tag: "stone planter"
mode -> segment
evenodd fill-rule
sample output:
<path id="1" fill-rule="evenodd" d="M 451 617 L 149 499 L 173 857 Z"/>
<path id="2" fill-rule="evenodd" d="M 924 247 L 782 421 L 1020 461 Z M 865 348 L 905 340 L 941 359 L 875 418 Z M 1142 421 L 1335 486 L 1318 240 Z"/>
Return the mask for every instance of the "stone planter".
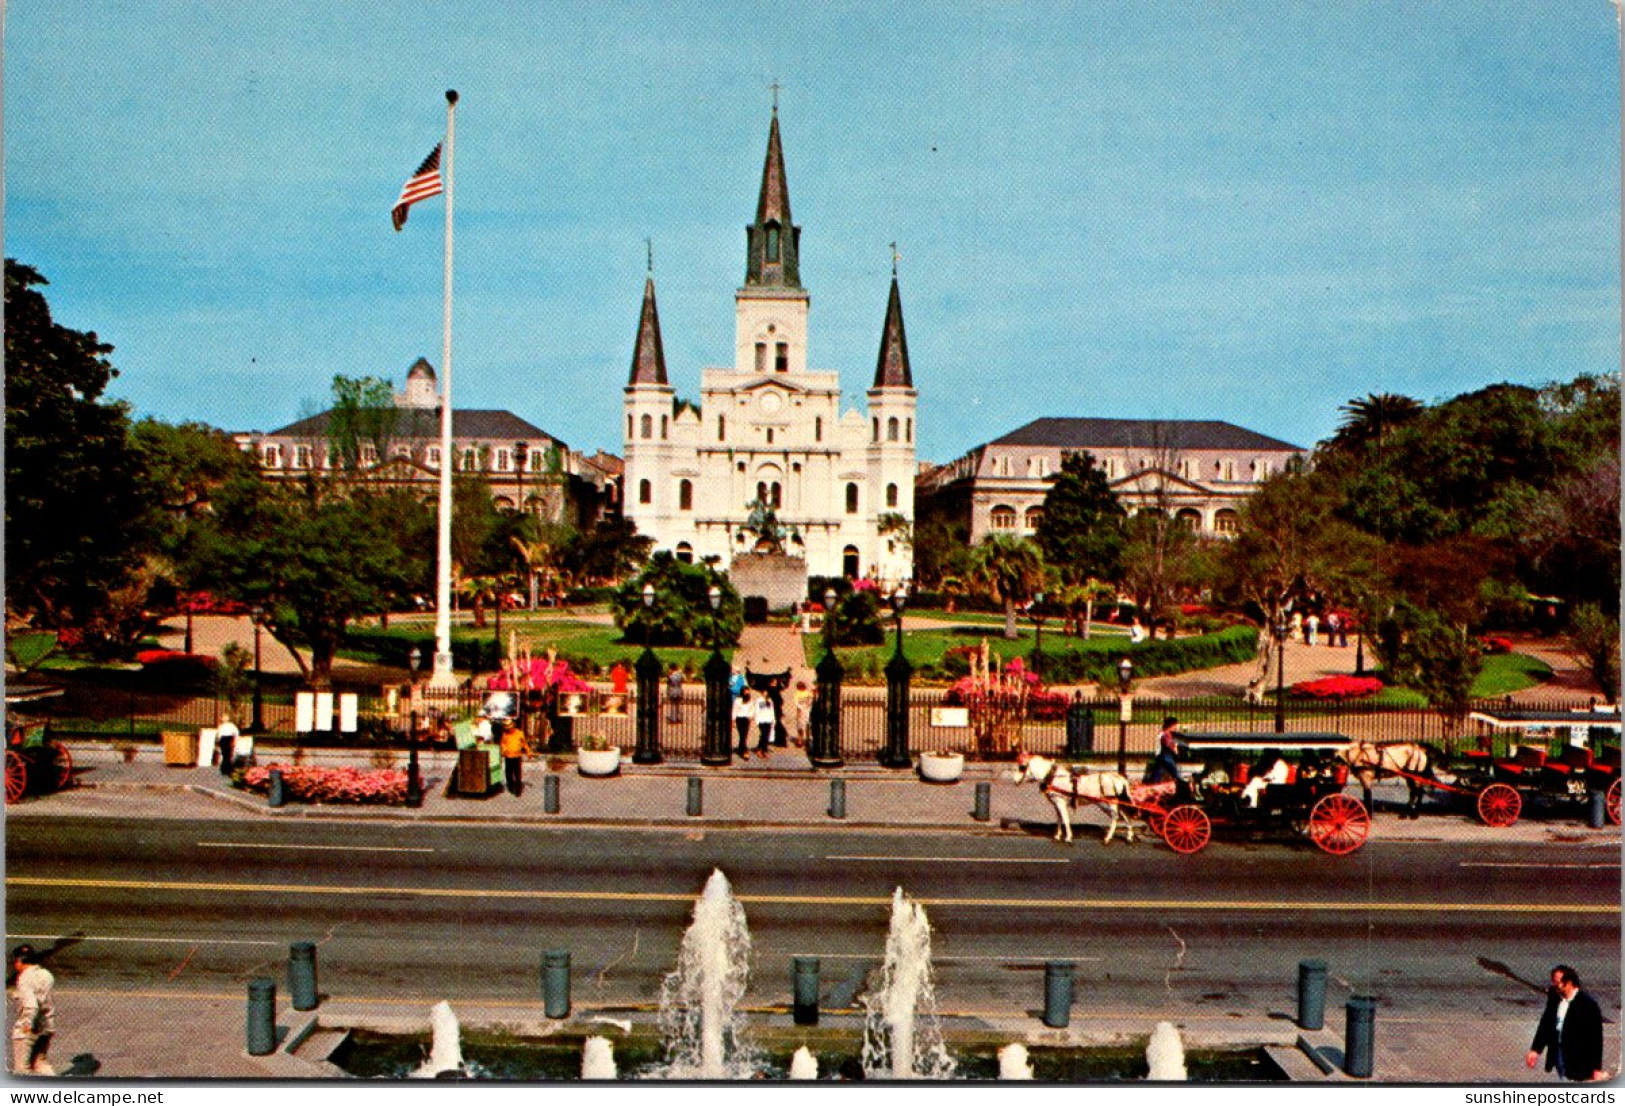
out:
<path id="1" fill-rule="evenodd" d="M 601 750 L 580 749 L 577 753 L 579 773 L 584 776 L 602 777 L 616 775 L 620 769 L 621 753 L 619 748 L 612 748 Z"/>
<path id="2" fill-rule="evenodd" d="M 924 781 L 938 783 L 952 783 L 960 779 L 964 769 L 964 755 L 960 753 L 941 753 L 921 752 L 918 761 L 918 771 Z"/>

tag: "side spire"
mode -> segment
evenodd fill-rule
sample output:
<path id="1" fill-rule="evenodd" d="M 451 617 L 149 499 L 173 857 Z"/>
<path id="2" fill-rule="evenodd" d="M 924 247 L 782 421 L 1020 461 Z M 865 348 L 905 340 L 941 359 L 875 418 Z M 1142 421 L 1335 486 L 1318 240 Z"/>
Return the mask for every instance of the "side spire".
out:
<path id="1" fill-rule="evenodd" d="M 902 312 L 898 279 L 895 272 L 895 250 L 894 246 L 894 270 L 873 387 L 878 388 L 894 387 L 913 388 Z"/>
<path id="2" fill-rule="evenodd" d="M 668 383 L 658 316 L 654 283 L 651 272 L 646 278 L 642 308 L 630 375 L 629 385 L 653 384 L 664 385 Z M 650 262 L 652 267 L 652 244 Z"/>
<path id="3" fill-rule="evenodd" d="M 769 286 L 800 289 L 799 270 L 799 227 L 793 225 L 776 104 L 772 117 L 755 222 L 747 228 L 747 263 L 746 286 Z"/>

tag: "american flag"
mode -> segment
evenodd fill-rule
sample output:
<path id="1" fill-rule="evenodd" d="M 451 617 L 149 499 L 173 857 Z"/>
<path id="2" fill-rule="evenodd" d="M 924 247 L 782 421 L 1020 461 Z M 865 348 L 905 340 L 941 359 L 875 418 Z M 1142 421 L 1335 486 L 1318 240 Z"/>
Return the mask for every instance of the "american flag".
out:
<path id="1" fill-rule="evenodd" d="M 414 203 L 442 193 L 443 189 L 440 171 L 441 146 L 438 144 L 403 186 L 401 193 L 390 215 L 395 231 L 401 230 L 407 219 L 408 208 Z"/>

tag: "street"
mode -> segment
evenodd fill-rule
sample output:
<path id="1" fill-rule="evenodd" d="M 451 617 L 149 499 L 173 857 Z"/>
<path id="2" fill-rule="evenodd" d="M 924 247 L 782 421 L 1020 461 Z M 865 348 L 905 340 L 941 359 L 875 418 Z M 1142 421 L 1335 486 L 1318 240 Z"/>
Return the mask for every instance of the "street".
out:
<path id="1" fill-rule="evenodd" d="M 883 953 L 890 895 L 897 885 L 926 904 L 933 926 L 939 1002 L 945 1012 L 1015 1014 L 1040 1005 L 1043 960 L 1076 962 L 1079 1012 L 1198 1019 L 1239 1010 L 1291 1014 L 1298 959 L 1328 960 L 1333 1003 L 1359 992 L 1379 995 L 1387 1019 L 1538 1015 L 1546 969 L 1559 960 L 1577 965 L 1607 1010 L 1619 1004 L 1617 846 L 1374 841 L 1354 856 L 1332 858 L 1302 843 L 1224 841 L 1188 858 L 1155 845 L 1080 840 L 1071 849 L 1022 833 L 565 829 L 493 825 L 14 817 L 7 826 L 7 940 L 62 941 L 49 963 L 64 988 L 238 994 L 249 976 L 280 974 L 290 941 L 317 941 L 322 992 L 375 1000 L 533 1002 L 543 949 L 571 950 L 576 1001 L 586 1007 L 647 1008 L 655 1002 L 698 892 L 713 866 L 725 870 L 747 912 L 755 949 L 750 1005 L 786 1003 L 791 955 L 821 956 L 825 1006 L 848 1006 Z"/>

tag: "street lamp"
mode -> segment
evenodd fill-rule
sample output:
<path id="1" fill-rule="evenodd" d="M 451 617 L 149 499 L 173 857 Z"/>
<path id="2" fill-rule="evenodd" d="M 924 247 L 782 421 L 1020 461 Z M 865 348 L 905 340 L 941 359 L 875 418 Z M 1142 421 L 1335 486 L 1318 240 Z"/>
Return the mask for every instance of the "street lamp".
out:
<path id="1" fill-rule="evenodd" d="M 895 654 L 901 656 L 903 653 L 903 613 L 907 597 L 907 587 L 905 583 L 899 583 L 890 597 L 890 604 L 896 620 Z"/>
<path id="2" fill-rule="evenodd" d="M 422 793 L 418 745 L 417 677 L 421 664 L 422 656 L 420 648 L 415 645 L 407 653 L 407 661 L 411 677 L 411 705 L 409 713 L 409 760 L 407 778 L 406 802 L 409 807 L 421 807 Z"/>
<path id="3" fill-rule="evenodd" d="M 1042 612 L 1042 606 L 1045 600 L 1045 595 L 1043 591 L 1039 591 L 1034 594 L 1032 605 L 1029 612 L 1035 624 L 1035 645 L 1032 657 L 1032 668 L 1035 674 L 1041 675 L 1042 663 L 1042 635 L 1044 616 Z"/>
<path id="4" fill-rule="evenodd" d="M 833 587 L 826 587 L 824 594 L 824 616 L 823 629 L 825 641 L 826 651 L 833 651 L 834 641 L 833 621 L 837 594 Z"/>
<path id="5" fill-rule="evenodd" d="M 728 693 L 729 665 L 720 654 L 720 608 L 723 591 L 714 583 L 708 590 L 707 596 L 712 616 L 711 627 L 712 653 L 703 670 L 706 687 L 704 736 L 701 763 L 710 766 L 730 765 L 732 757 L 729 733 L 731 698 Z"/>
<path id="6" fill-rule="evenodd" d="M 529 456 L 529 443 L 519 440 L 515 445 L 515 455 L 517 467 L 517 488 L 516 497 L 521 520 L 529 516 L 524 493 L 524 478 Z M 527 604 L 530 609 L 534 609 L 534 571 L 530 566 L 527 558 Z M 529 540 L 529 531 L 521 524 L 521 540 Z"/>
<path id="7" fill-rule="evenodd" d="M 256 734 L 264 732 L 261 656 L 261 634 L 265 612 L 264 608 L 257 605 L 251 609 L 251 618 L 255 627 L 254 650 L 255 677 L 252 706 L 251 732 Z"/>
<path id="8" fill-rule="evenodd" d="M 659 750 L 657 702 L 661 666 L 651 647 L 652 613 L 655 597 L 655 588 L 651 582 L 645 582 L 641 592 L 644 609 L 645 648 L 635 665 L 637 686 L 636 735 L 633 762 L 639 764 L 658 764 L 663 759 Z"/>
<path id="9" fill-rule="evenodd" d="M 1118 754 L 1118 774 L 1126 774 L 1126 739 L 1128 723 L 1132 720 L 1133 702 L 1130 686 L 1134 667 L 1132 661 L 1126 656 L 1119 662 L 1118 671 L 1120 679 L 1120 708 Z"/>
<path id="10" fill-rule="evenodd" d="M 913 667 L 904 654 L 903 641 L 903 613 L 907 597 L 906 585 L 900 583 L 892 592 L 890 603 L 896 619 L 896 645 L 894 655 L 886 666 L 887 696 L 885 746 L 879 759 L 883 767 L 899 769 L 913 766 L 909 751 L 909 686 Z"/>
<path id="11" fill-rule="evenodd" d="M 1275 708 L 1275 733 L 1285 733 L 1284 659 L 1284 648 L 1287 635 L 1287 626 L 1284 616 L 1278 614 L 1274 627 L 1274 632 L 1277 645 L 1277 694 Z"/>

